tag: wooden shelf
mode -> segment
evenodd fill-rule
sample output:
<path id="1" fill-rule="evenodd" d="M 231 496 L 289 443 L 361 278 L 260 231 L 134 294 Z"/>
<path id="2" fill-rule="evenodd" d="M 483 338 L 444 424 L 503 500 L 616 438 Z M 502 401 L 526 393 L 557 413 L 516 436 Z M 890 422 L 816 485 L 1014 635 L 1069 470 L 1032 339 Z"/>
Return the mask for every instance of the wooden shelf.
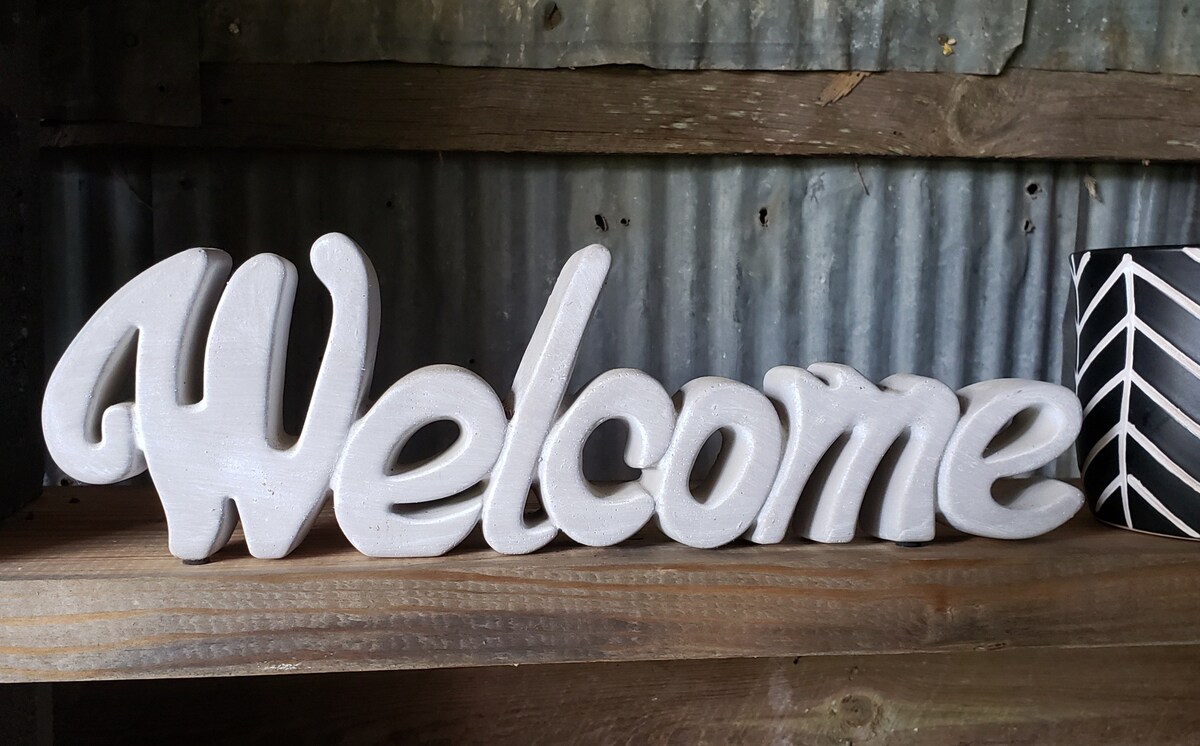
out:
<path id="1" fill-rule="evenodd" d="M 233 732 L 242 743 L 557 744 L 806 744 L 828 746 L 1092 745 L 1138 744 L 1195 746 L 1200 720 L 1194 692 L 1200 683 L 1200 646 L 1087 649 L 1026 649 L 988 653 L 949 653 L 522 666 L 314 675 L 53 684 L 53 734 L 65 744 L 128 743 L 134 722 L 139 743 L 208 746 L 229 741 Z"/>
<path id="2" fill-rule="evenodd" d="M 55 488 L 0 526 L 0 682 L 197 676 L 448 667 L 510 664 L 914 652 L 987 651 L 1004 648 L 1180 645 L 1200 642 L 1200 546 L 1109 529 L 1084 516 L 1051 535 L 1020 543 L 952 536 L 923 548 L 905 548 L 866 539 L 838 547 L 796 542 L 764 547 L 741 544 L 718 550 L 696 550 L 646 537 L 609 550 L 562 546 L 529 556 L 501 556 L 483 547 L 463 549 L 440 559 L 390 560 L 362 557 L 344 540 L 328 512 L 293 557 L 278 561 L 251 559 L 238 539 L 206 566 L 185 566 L 166 552 L 166 531 L 156 499 L 147 489 Z"/>

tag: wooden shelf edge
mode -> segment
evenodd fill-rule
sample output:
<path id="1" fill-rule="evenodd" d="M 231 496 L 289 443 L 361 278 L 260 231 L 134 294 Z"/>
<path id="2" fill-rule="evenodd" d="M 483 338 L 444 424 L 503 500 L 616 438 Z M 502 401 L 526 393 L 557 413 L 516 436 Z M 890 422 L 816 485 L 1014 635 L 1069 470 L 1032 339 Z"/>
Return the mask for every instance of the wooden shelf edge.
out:
<path id="1" fill-rule="evenodd" d="M 580 662 L 998 650 L 1020 648 L 1182 645 L 1200 643 L 1200 557 L 1194 545 L 1105 528 L 1084 517 L 1049 535 L 1020 543 L 956 537 L 914 550 L 868 539 L 834 547 L 800 542 L 702 551 L 647 539 L 612 548 L 559 547 L 532 556 L 508 557 L 477 547 L 435 559 L 391 560 L 362 557 L 349 546 L 327 514 L 294 556 L 280 561 L 255 560 L 237 539 L 209 565 L 189 568 L 167 555 L 160 509 L 152 491 L 116 488 L 54 489 L 0 528 L 0 682 L 213 676 Z"/>
<path id="2" fill-rule="evenodd" d="M 132 721 L 145 742 L 209 744 L 226 740 L 232 731 L 247 742 L 367 742 L 484 744 L 509 743 L 686 743 L 941 744 L 1194 744 L 1200 723 L 1194 685 L 1200 682 L 1200 645 L 1177 648 L 1122 648 L 1095 650 L 1013 650 L 985 655 L 961 653 L 789 658 L 505 667 L 313 676 L 53 685 L 54 735 L 66 742 L 124 743 Z"/>
<path id="3" fill-rule="evenodd" d="M 203 63 L 201 70 L 201 127 L 176 127 L 113 123 L 62 123 L 43 126 L 43 147 L 133 146 L 633 154 L 738 154 L 863 157 L 868 156 L 1010 159 L 1200 161 L 1200 77 L 1120 72 L 1094 73 L 1013 70 L 994 77 L 938 73 L 887 72 L 874 74 L 809 72 L 657 71 L 626 67 L 549 70 L 448 67 L 391 63 L 307 64 Z"/>

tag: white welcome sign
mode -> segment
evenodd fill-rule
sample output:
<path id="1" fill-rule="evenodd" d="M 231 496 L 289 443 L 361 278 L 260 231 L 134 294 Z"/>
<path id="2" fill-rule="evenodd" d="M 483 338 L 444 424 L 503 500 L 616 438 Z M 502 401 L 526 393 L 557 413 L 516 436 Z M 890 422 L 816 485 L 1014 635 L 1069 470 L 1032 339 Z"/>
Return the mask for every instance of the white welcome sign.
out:
<path id="1" fill-rule="evenodd" d="M 506 404 L 477 374 L 453 365 L 433 365 L 403 376 L 370 407 L 366 401 L 379 331 L 378 283 L 372 265 L 354 241 L 331 233 L 313 244 L 310 263 L 334 300 L 331 329 L 302 432 L 288 435 L 281 425 L 283 373 L 297 274 L 291 262 L 270 253 L 253 258 L 230 276 L 231 258 L 220 250 L 194 249 L 170 257 L 134 278 L 103 305 L 74 340 L 49 379 L 42 421 L 50 455 L 67 474 L 86 483 L 113 483 L 149 470 L 165 509 L 171 553 L 186 560 L 204 560 L 225 545 L 240 517 L 249 551 L 256 557 L 281 558 L 298 546 L 331 493 L 337 521 L 356 548 L 371 556 L 409 557 L 445 554 L 481 523 L 486 542 L 499 553 L 528 553 L 546 545 L 560 531 L 584 545 L 607 546 L 625 540 L 654 518 L 668 537 L 694 547 L 718 547 L 742 536 L 756 543 L 779 543 L 793 526 L 800 536 L 820 542 L 849 542 L 859 526 L 876 538 L 919 543 L 934 538 L 935 515 L 968 534 L 1010 539 L 1035 536 L 1061 525 L 1081 507 L 1082 493 L 1066 483 L 1027 475 L 1052 461 L 1074 441 L 1081 423 L 1080 405 L 1069 389 L 1041 382 L 1011 379 L 981 382 L 955 392 L 932 378 L 895 374 L 876 386 L 845 365 L 779 366 L 766 373 L 763 390 L 717 376 L 694 379 L 671 397 L 653 377 L 631 368 L 604 372 L 570 398 L 566 391 L 585 329 L 609 269 L 610 253 L 596 244 L 575 253 L 563 269 L 522 359 Z M 611 418 L 625 421 L 630 432 L 625 461 L 642 476 L 624 484 L 593 484 L 582 473 L 581 450 L 594 429 Z M 392 466 L 405 442 L 422 427 L 438 420 L 454 421 L 461 432 L 452 446 L 430 461 L 399 471 Z M 688 479 L 702 445 L 717 430 L 724 434 L 719 464 L 699 495 Z M 538 494 L 547 514 L 532 524 L 524 512 L 531 490 Z M 130 401 L 117 400 L 132 376 L 135 393 Z"/>

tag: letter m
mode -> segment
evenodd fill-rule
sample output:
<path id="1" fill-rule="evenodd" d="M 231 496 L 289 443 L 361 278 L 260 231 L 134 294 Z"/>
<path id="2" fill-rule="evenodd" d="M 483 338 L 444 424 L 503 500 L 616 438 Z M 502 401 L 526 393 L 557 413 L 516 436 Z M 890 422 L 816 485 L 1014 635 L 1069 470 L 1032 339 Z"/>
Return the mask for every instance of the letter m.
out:
<path id="1" fill-rule="evenodd" d="M 807 369 L 785 366 L 770 369 L 764 379 L 764 389 L 780 411 L 788 435 L 779 472 L 764 505 L 748 532 L 748 539 L 760 544 L 780 542 L 793 523 L 800 536 L 827 544 L 852 540 L 859 522 L 870 535 L 893 541 L 927 541 L 933 539 L 936 507 L 936 472 L 944 449 L 959 417 L 959 403 L 953 391 L 936 380 L 914 375 L 893 375 L 877 386 L 849 367 L 832 364 L 814 364 Z"/>

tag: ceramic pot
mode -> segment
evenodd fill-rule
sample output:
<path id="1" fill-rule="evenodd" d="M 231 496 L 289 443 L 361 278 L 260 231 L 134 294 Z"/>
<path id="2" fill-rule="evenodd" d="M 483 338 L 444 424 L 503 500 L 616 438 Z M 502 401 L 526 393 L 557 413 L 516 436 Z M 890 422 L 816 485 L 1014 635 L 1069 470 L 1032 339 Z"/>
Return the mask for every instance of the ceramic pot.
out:
<path id="1" fill-rule="evenodd" d="M 1200 248 L 1185 245 L 1102 249 L 1078 252 L 1070 257 L 1076 296 L 1076 391 L 1084 408 L 1083 426 L 1076 445 L 1087 500 L 1096 516 L 1107 523 L 1137 531 L 1181 538 L 1200 539 Z"/>

